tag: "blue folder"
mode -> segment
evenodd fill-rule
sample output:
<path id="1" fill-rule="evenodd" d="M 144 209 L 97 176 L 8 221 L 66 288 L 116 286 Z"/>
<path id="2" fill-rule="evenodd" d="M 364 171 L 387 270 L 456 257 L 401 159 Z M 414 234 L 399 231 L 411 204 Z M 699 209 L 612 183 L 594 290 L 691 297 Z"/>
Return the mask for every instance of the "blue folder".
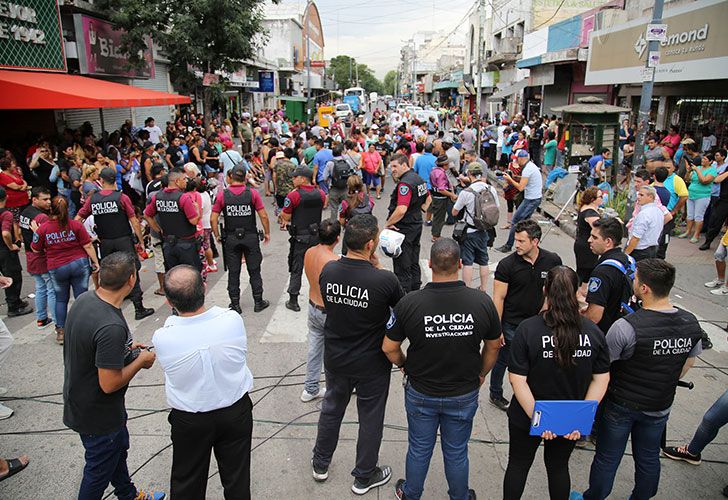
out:
<path id="1" fill-rule="evenodd" d="M 584 436 L 589 435 L 591 432 L 598 404 L 596 400 L 570 400 L 566 401 L 551 400 L 547 401 L 536 401 L 530 428 L 530 435 L 539 436 L 546 431 L 550 431 L 555 434 L 561 436 L 569 434 L 577 430 Z"/>

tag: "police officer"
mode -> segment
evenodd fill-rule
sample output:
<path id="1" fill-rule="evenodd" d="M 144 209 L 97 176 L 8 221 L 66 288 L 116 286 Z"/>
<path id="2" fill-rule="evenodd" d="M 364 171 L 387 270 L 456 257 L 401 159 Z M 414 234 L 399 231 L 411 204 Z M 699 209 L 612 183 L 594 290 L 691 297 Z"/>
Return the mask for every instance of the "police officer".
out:
<path id="1" fill-rule="evenodd" d="M 295 169 L 292 174 L 295 189 L 286 196 L 281 216 L 284 223 L 288 224 L 290 248 L 288 262 L 290 277 L 288 290 L 289 299 L 285 304 L 286 308 L 296 312 L 300 311 L 298 296 L 300 291 L 304 257 L 306 252 L 309 248 L 318 244 L 318 238 L 317 229 L 322 217 L 322 212 L 326 205 L 326 194 L 318 188 L 312 185 L 313 173 L 309 168 L 302 166 Z"/>
<path id="2" fill-rule="evenodd" d="M 95 230 L 99 240 L 100 251 L 102 259 L 110 254 L 121 251 L 130 253 L 136 257 L 137 278 L 130 295 L 135 308 L 135 320 L 141 320 L 153 314 L 155 309 L 143 307 L 142 293 L 138 271 L 141 267 L 132 237 L 132 227 L 139 243 L 144 242 L 142 230 L 129 197 L 117 190 L 115 168 L 106 167 L 101 170 L 99 175 L 102 185 L 102 189 L 93 193 L 87 200 L 76 216 L 76 220 L 84 220 L 90 216 L 94 215 Z"/>
<path id="3" fill-rule="evenodd" d="M 26 255 L 26 270 L 35 279 L 35 293 L 37 328 L 41 329 L 50 325 L 55 315 L 55 292 L 51 278 L 48 272 L 46 258 L 44 253 L 34 252 L 31 248 L 34 232 L 31 224 L 35 222 L 38 226 L 47 220 L 51 204 L 50 190 L 42 186 L 35 186 L 31 192 L 31 203 L 21 212 L 18 224 L 20 228 Z"/>
<path id="4" fill-rule="evenodd" d="M 605 334 L 616 320 L 626 313 L 622 307 L 622 302 L 631 295 L 625 272 L 630 266 L 629 257 L 619 248 L 623 237 L 623 227 L 621 222 L 615 218 L 602 218 L 596 220 L 592 225 L 591 235 L 588 240 L 591 251 L 595 254 L 601 256 L 588 281 L 586 301 L 588 306 L 584 314 L 587 318 L 596 323 Z"/>
<path id="5" fill-rule="evenodd" d="M 168 186 L 162 190 L 153 194 L 150 202 L 145 209 L 144 215 L 149 225 L 154 231 L 161 232 L 163 237 L 163 252 L 166 271 L 180 264 L 188 264 L 201 271 L 202 263 L 199 254 L 200 243 L 196 236 L 196 225 L 201 216 L 200 208 L 189 193 L 184 192 L 187 185 L 187 177 L 182 169 L 173 169 L 168 175 Z M 159 225 L 155 219 L 155 215 L 159 215 Z"/>
<path id="6" fill-rule="evenodd" d="M 398 278 L 403 289 L 407 292 L 420 289 L 421 283 L 421 273 L 419 264 L 420 242 L 422 231 L 422 213 L 426 211 L 432 200 L 425 181 L 410 168 L 407 156 L 398 153 L 393 156 L 390 162 L 393 177 L 397 182 L 396 188 L 393 192 L 390 202 L 386 227 L 406 235 L 401 247 L 401 255 L 394 259 L 394 272 Z"/>
<path id="7" fill-rule="evenodd" d="M 270 240 L 269 219 L 262 200 L 258 192 L 246 187 L 246 169 L 242 166 L 235 166 L 229 172 L 229 187 L 218 193 L 212 209 L 211 220 L 211 227 L 217 241 L 222 243 L 224 250 L 224 256 L 228 270 L 228 292 L 231 302 L 229 307 L 240 314 L 240 282 L 241 260 L 244 255 L 254 300 L 254 312 L 260 312 L 269 306 L 269 301 L 263 299 L 263 284 L 261 274 L 262 255 L 255 213 L 257 213 L 263 227 L 263 241 L 267 244 Z M 221 212 L 224 218 L 224 231 L 221 233 L 218 223 Z"/>
<path id="8" fill-rule="evenodd" d="M 637 262 L 633 293 L 642 301 L 641 309 L 614 322 L 606 337 L 611 359 L 610 379 L 603 414 L 599 424 L 599 435 L 589 480 L 589 489 L 582 494 L 585 500 L 603 500 L 610 494 L 616 473 L 630 434 L 632 438 L 632 450 L 635 463 L 635 485 L 630 498 L 645 499 L 657 496 L 660 473 L 660 445 L 663 433 L 674 399 L 678 381 L 692 366 L 696 357 L 701 353 L 701 329 L 695 315 L 671 305 L 669 295 L 675 280 L 675 267 L 661 259 L 650 258 Z"/>

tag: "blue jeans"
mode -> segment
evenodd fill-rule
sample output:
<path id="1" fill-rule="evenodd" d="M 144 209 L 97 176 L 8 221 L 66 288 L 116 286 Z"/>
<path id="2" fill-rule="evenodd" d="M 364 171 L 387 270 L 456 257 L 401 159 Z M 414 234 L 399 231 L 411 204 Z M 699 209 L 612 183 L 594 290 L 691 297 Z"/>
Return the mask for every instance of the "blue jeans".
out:
<path id="1" fill-rule="evenodd" d="M 308 309 L 308 352 L 306 370 L 306 377 L 304 385 L 305 390 L 310 394 L 314 395 L 318 394 L 324 353 L 324 326 L 326 319 L 326 313 L 309 304 Z"/>
<path id="2" fill-rule="evenodd" d="M 502 324 L 502 332 L 505 340 L 505 344 L 499 351 L 496 363 L 493 368 L 490 374 L 490 397 L 503 397 L 503 380 L 510 356 L 510 345 L 518 325 L 504 322 Z"/>
<path id="3" fill-rule="evenodd" d="M 100 500 L 109 483 L 113 485 L 115 495 L 121 500 L 130 500 L 136 498 L 137 490 L 130 477 L 127 465 L 127 451 L 129 447 L 129 434 L 125 424 L 119 431 L 103 435 L 79 434 L 85 450 L 85 466 L 78 496 L 78 500 Z"/>
<path id="4" fill-rule="evenodd" d="M 49 271 L 54 287 L 56 300 L 55 311 L 55 318 L 57 327 L 64 328 L 67 315 L 67 308 L 70 297 L 71 288 L 76 299 L 83 293 L 87 291 L 90 272 L 90 267 L 87 256 L 75 260 L 58 268 Z"/>
<path id="5" fill-rule="evenodd" d="M 720 428 L 728 423 L 728 389 L 711 407 L 705 414 L 688 447 L 689 453 L 696 455 L 702 452 L 705 447 L 715 438 Z"/>
<path id="6" fill-rule="evenodd" d="M 49 317 L 49 313 L 52 320 L 55 318 L 56 296 L 52 280 L 49 273 L 43 274 L 32 274 L 35 281 L 35 295 L 36 317 L 39 320 L 43 320 Z"/>
<path id="7" fill-rule="evenodd" d="M 451 500 L 467 500 L 469 473 L 468 444 L 471 434 L 474 416 L 478 407 L 479 389 L 460 396 L 444 397 L 434 397 L 420 393 L 407 384 L 405 391 L 405 405 L 408 423 L 408 448 L 406 460 L 406 479 L 403 488 L 407 500 L 419 500 L 422 494 L 425 480 L 436 441 L 438 428 L 441 435 L 441 444 L 446 478 L 448 483 L 448 493 Z"/>
<path id="8" fill-rule="evenodd" d="M 608 497 L 611 492 L 618 467 L 623 456 L 630 434 L 632 439 L 632 452 L 635 465 L 635 483 L 630 500 L 648 500 L 657 494 L 660 475 L 660 448 L 662 435 L 669 415 L 659 417 L 649 416 L 642 412 L 629 409 L 607 400 L 604 405 L 604 412 L 600 421 L 596 452 L 590 471 L 589 488 L 583 495 L 584 500 L 602 500 Z"/>
<path id="9" fill-rule="evenodd" d="M 509 248 L 513 247 L 517 222 L 527 219 L 532 215 L 541 203 L 541 198 L 536 199 L 524 199 L 522 203 L 517 208 L 512 218 L 510 232 L 505 246 Z"/>

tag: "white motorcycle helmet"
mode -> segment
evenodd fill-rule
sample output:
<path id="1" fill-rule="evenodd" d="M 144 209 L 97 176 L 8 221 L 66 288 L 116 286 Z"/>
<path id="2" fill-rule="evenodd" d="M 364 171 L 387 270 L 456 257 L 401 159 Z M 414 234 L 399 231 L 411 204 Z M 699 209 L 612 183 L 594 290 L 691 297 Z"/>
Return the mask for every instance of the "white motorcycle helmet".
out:
<path id="1" fill-rule="evenodd" d="M 384 229 L 380 234 L 379 240 L 379 245 L 382 252 L 386 255 L 392 258 L 398 258 L 402 252 L 401 246 L 405 238 L 404 234 L 388 229 Z"/>

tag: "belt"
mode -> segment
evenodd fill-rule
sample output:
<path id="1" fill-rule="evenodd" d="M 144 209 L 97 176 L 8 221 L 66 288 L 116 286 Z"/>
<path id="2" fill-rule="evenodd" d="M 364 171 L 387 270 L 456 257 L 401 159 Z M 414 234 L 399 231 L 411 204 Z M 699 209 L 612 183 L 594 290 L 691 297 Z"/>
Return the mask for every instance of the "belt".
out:
<path id="1" fill-rule="evenodd" d="M 309 304 L 318 310 L 325 313 L 326 311 L 324 307 L 314 303 L 313 301 L 309 299 Z"/>

